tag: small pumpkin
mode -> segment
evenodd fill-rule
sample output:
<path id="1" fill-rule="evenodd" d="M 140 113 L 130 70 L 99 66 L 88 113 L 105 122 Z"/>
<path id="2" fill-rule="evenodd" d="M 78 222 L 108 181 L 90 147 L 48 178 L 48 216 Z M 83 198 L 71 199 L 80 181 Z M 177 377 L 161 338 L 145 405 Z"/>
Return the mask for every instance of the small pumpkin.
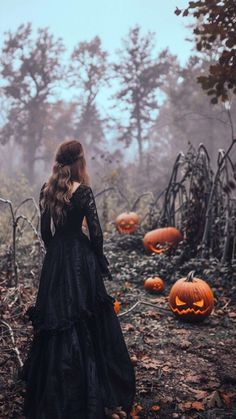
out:
<path id="1" fill-rule="evenodd" d="M 137 230 L 137 229 L 139 225 L 140 219 L 139 215 L 135 212 L 129 211 L 131 212 L 124 212 L 122 213 L 117 217 L 115 222 L 117 230 L 118 230 L 120 234 L 128 234 L 132 233 Z"/>
<path id="2" fill-rule="evenodd" d="M 200 321 L 206 318 L 211 313 L 214 306 L 214 298 L 212 290 L 208 284 L 203 280 L 194 276 L 194 271 L 191 271 L 187 276 L 176 281 L 176 282 L 172 287 L 169 296 L 169 301 L 170 307 L 172 311 L 178 318 L 189 321 Z"/>
<path id="3" fill-rule="evenodd" d="M 118 300 L 116 299 L 114 303 L 113 304 L 115 313 L 118 314 L 120 310 L 120 304 Z"/>
<path id="4" fill-rule="evenodd" d="M 173 227 L 167 227 L 163 228 L 160 228 L 152 230 L 146 233 L 143 239 L 143 243 L 145 247 L 148 251 L 157 253 L 158 254 L 164 253 L 172 247 L 177 245 L 183 238 L 182 234 L 181 233 L 177 228 Z"/>
<path id="5" fill-rule="evenodd" d="M 145 289 L 151 292 L 155 293 L 159 293 L 159 292 L 163 291 L 165 284 L 164 286 L 164 281 L 159 277 L 150 277 L 145 280 L 144 285 Z"/>

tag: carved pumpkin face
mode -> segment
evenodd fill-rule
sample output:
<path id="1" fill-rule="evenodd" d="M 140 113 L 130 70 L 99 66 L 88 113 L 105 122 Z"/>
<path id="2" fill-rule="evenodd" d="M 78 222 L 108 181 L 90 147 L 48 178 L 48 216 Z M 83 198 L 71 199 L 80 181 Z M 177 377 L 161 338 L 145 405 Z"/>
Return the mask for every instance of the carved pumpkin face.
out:
<path id="1" fill-rule="evenodd" d="M 174 227 L 166 227 L 164 228 L 156 229 L 149 232 L 145 234 L 143 241 L 144 245 L 148 251 L 157 253 L 158 254 L 166 252 L 168 250 L 172 247 L 178 244 L 183 238 L 181 232 Z"/>
<path id="2" fill-rule="evenodd" d="M 120 304 L 118 300 L 115 300 L 114 305 L 113 303 L 114 307 L 114 310 L 116 314 L 118 314 L 120 310 Z"/>
<path id="3" fill-rule="evenodd" d="M 214 304 L 214 298 L 212 290 L 209 286 L 204 280 L 194 277 L 194 273 L 190 272 L 186 278 L 182 278 L 177 281 L 172 287 L 169 296 L 169 302 L 171 309 L 176 316 L 184 320 L 193 321 L 201 321 L 210 314 L 213 308 Z"/>
<path id="4" fill-rule="evenodd" d="M 157 277 L 150 277 L 145 280 L 144 285 L 145 289 L 154 293 L 158 293 L 162 291 L 164 288 L 164 282 L 161 278 Z"/>
<path id="5" fill-rule="evenodd" d="M 116 227 L 120 234 L 129 234 L 135 232 L 139 225 L 140 218 L 138 214 L 134 212 L 124 212 L 117 217 L 115 223 L 116 223 Z"/>

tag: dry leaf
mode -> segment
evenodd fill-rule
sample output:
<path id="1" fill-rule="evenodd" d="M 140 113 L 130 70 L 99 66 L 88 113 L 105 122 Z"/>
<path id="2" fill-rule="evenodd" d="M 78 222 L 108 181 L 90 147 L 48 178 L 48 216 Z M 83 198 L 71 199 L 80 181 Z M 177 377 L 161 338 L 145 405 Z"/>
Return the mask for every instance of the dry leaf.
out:
<path id="1" fill-rule="evenodd" d="M 135 330 L 135 327 L 130 323 L 125 323 L 122 325 L 122 329 L 125 331 L 131 331 Z"/>
<path id="2" fill-rule="evenodd" d="M 194 401 L 186 401 L 188 402 L 180 403 L 179 405 L 179 409 L 182 411 L 191 410 L 193 409 L 198 411 L 203 410 L 204 410 L 204 404 L 202 402 Z"/>
<path id="3" fill-rule="evenodd" d="M 199 383 L 201 379 L 201 377 L 197 375 L 194 375 L 190 373 L 186 375 L 185 380 L 187 382 L 195 383 Z"/>
<path id="4" fill-rule="evenodd" d="M 160 410 L 160 406 L 158 405 L 153 405 L 151 408 L 151 410 L 156 412 Z"/>
<path id="5" fill-rule="evenodd" d="M 138 404 L 134 406 L 130 414 L 130 415 L 132 418 L 133 419 L 139 419 L 138 415 L 137 415 L 139 411 L 143 410 L 142 409 L 142 406 L 139 404 Z"/>
<path id="6" fill-rule="evenodd" d="M 232 312 L 234 311 L 228 313 L 228 317 L 232 318 L 236 318 L 236 312 Z"/>
<path id="7" fill-rule="evenodd" d="M 167 365 L 163 366 L 161 369 L 163 370 L 161 371 L 168 372 L 171 368 L 171 367 Z"/>
<path id="8" fill-rule="evenodd" d="M 204 404 L 202 402 L 196 401 L 197 402 L 192 402 L 192 408 L 198 411 L 203 410 L 204 410 Z"/>
<path id="9" fill-rule="evenodd" d="M 183 411 L 191 409 L 192 402 L 188 401 L 188 402 L 181 403 L 179 404 L 179 408 L 182 412 Z"/>
<path id="10" fill-rule="evenodd" d="M 208 395 L 209 394 L 205 391 L 204 390 L 193 389 L 191 390 L 195 393 L 195 397 L 198 401 L 199 400 L 205 399 Z"/>
<path id="11" fill-rule="evenodd" d="M 138 362 L 138 359 L 136 355 L 132 355 L 134 356 L 131 356 L 131 361 L 134 366 L 136 366 Z"/>
<path id="12" fill-rule="evenodd" d="M 220 394 L 225 404 L 228 408 L 231 407 L 232 403 L 231 394 L 229 394 L 221 392 Z"/>
<path id="13" fill-rule="evenodd" d="M 181 343 L 179 345 L 181 349 L 186 349 L 190 347 L 191 346 L 191 342 L 190 342 L 186 340 L 186 341 L 179 342 Z"/>
<path id="14" fill-rule="evenodd" d="M 211 396 L 209 396 L 207 404 L 209 408 L 211 408 L 218 407 L 218 408 L 222 407 L 222 402 L 218 391 L 214 391 Z"/>

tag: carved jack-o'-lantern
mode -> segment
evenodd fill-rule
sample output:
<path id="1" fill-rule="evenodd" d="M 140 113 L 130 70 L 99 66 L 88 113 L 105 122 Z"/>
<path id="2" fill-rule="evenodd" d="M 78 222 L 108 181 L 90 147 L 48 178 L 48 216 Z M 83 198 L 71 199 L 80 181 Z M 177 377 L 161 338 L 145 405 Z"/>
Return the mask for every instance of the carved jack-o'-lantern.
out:
<path id="1" fill-rule="evenodd" d="M 120 304 L 118 300 L 115 300 L 114 305 L 113 303 L 115 313 L 118 314 L 120 310 Z"/>
<path id="2" fill-rule="evenodd" d="M 129 234 L 134 232 L 138 228 L 140 219 L 139 215 L 137 213 L 130 211 L 132 212 L 125 212 L 120 214 L 116 219 L 115 224 L 116 222 L 116 227 L 120 234 Z"/>
<path id="3" fill-rule="evenodd" d="M 161 228 L 149 231 L 149 232 L 145 234 L 143 241 L 144 245 L 148 251 L 154 252 L 158 254 L 163 253 L 170 249 L 172 247 L 178 244 L 183 238 L 183 237 L 180 231 L 174 227 L 164 227 L 166 228 Z"/>
<path id="4" fill-rule="evenodd" d="M 162 291 L 164 288 L 164 281 L 159 277 L 150 277 L 145 280 L 144 285 L 145 289 L 154 293 L 158 293 Z"/>
<path id="5" fill-rule="evenodd" d="M 169 296 L 169 302 L 171 309 L 176 316 L 184 320 L 193 321 L 201 321 L 210 314 L 214 306 L 214 298 L 213 293 L 210 287 L 204 280 L 194 277 L 194 273 L 193 271 L 188 274 L 186 278 L 182 278 L 176 281 L 176 282 L 172 287 Z"/>

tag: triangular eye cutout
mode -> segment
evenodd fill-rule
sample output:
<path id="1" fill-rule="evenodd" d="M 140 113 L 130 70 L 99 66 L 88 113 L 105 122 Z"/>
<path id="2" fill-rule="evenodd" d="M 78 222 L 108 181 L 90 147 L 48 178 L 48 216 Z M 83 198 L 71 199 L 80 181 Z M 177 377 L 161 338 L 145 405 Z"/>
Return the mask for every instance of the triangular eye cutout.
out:
<path id="1" fill-rule="evenodd" d="M 178 296 L 176 296 L 175 301 L 176 305 L 179 306 L 186 305 L 186 302 L 184 302 L 181 300 L 180 299 Z"/>
<path id="2" fill-rule="evenodd" d="M 196 302 L 195 302 L 192 304 L 198 307 L 203 307 L 204 305 L 204 300 L 203 299 Z"/>

